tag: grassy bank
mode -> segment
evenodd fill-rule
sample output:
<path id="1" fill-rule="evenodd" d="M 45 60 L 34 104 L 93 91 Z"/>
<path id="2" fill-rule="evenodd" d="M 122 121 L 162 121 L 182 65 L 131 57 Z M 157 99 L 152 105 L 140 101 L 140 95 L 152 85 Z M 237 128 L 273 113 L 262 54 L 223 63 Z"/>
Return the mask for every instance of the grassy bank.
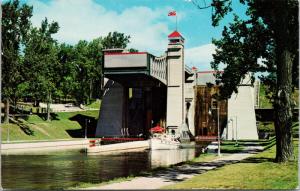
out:
<path id="1" fill-rule="evenodd" d="M 103 101 L 98 99 L 93 102 L 87 105 L 85 105 L 86 108 L 93 109 L 99 109 L 101 105 L 101 101 Z"/>
<path id="2" fill-rule="evenodd" d="M 241 162 L 237 164 L 228 165 L 215 170 L 209 171 L 203 174 L 195 176 L 195 177 L 177 184 L 166 187 L 164 188 L 168 189 L 229 189 L 295 189 L 298 184 L 298 169 L 297 160 L 290 162 L 282 164 L 275 163 L 274 160 L 276 152 L 275 146 L 274 146 L 250 158 L 246 159 Z M 294 143 L 294 148 L 295 156 L 298 156 L 298 139 Z"/>
<path id="3" fill-rule="evenodd" d="M 115 178 L 111 180 L 100 183 L 87 182 L 85 183 L 79 183 L 73 187 L 67 188 L 69 190 L 77 190 L 81 188 L 83 188 L 98 187 L 110 184 L 117 183 L 125 181 L 127 181 L 131 180 L 135 178 L 135 176 L 130 176 L 126 177 L 123 177 Z"/>
<path id="4" fill-rule="evenodd" d="M 276 143 L 275 137 L 273 137 L 268 140 L 243 140 L 239 140 L 237 146 L 235 141 L 222 141 L 221 144 L 221 152 L 222 156 L 226 156 L 234 153 L 238 153 L 244 150 L 246 147 L 247 146 L 251 145 L 256 144 L 263 147 L 267 149 L 268 148 L 272 146 Z M 218 158 L 217 153 L 216 155 L 217 151 L 216 149 L 215 153 L 204 153 L 197 157 L 191 160 L 186 162 L 187 163 L 192 164 L 202 162 L 208 162 Z"/>
<path id="5" fill-rule="evenodd" d="M 8 124 L 1 124 L 1 133 L 2 143 L 5 143 L 9 133 L 9 141 L 21 141 L 44 140 L 66 139 L 79 138 L 85 137 L 84 136 L 85 125 L 87 124 L 88 130 L 88 134 L 90 134 L 94 131 L 99 113 L 99 110 L 90 110 L 92 111 L 68 112 L 56 113 L 52 114 L 52 120 L 47 122 L 44 115 L 29 115 L 26 117 L 20 117 L 12 121 Z"/>
<path id="6" fill-rule="evenodd" d="M 182 162 L 178 164 L 171 165 L 158 167 L 150 170 L 144 171 L 141 172 L 135 175 L 130 175 L 126 177 L 121 177 L 115 178 L 109 181 L 102 182 L 96 183 L 98 182 L 93 182 L 79 183 L 73 187 L 67 189 L 76 189 L 81 188 L 98 187 L 103 186 L 109 184 L 121 182 L 125 181 L 129 181 L 133 179 L 138 177 L 149 176 L 158 176 L 155 174 L 163 172 L 184 164 L 196 164 L 200 162 L 209 162 L 213 160 L 218 158 L 218 156 L 214 153 L 204 153 L 200 155 L 200 156 L 188 161 Z M 245 146 L 249 143 L 245 142 L 240 142 L 238 146 L 235 146 L 235 142 L 233 141 L 224 141 L 221 146 L 222 150 L 222 156 L 228 155 L 239 152 L 245 148 Z M 269 143 L 273 141 L 264 140 L 262 141 L 255 141 L 259 144 L 262 145 L 267 144 L 271 144 Z"/>

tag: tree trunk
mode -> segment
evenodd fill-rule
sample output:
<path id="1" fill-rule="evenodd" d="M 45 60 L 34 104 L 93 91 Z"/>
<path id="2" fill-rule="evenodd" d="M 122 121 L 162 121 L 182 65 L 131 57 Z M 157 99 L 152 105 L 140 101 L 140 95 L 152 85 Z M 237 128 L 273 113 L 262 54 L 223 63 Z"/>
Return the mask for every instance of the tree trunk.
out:
<path id="1" fill-rule="evenodd" d="M 282 4 L 276 13 L 276 27 L 275 31 L 276 52 L 277 78 L 277 82 L 275 100 L 274 106 L 275 112 L 275 118 L 276 146 L 276 162 L 285 162 L 293 159 L 293 152 L 292 129 L 292 96 L 292 69 L 293 57 L 290 51 L 289 52 L 290 35 L 288 27 L 288 16 L 287 1 L 277 1 Z"/>
<path id="2" fill-rule="evenodd" d="M 14 105 L 16 109 L 17 107 L 17 98 L 14 99 Z"/>
<path id="3" fill-rule="evenodd" d="M 36 98 L 35 97 L 34 105 L 35 107 L 39 107 L 39 105 L 40 101 Z"/>
<path id="4" fill-rule="evenodd" d="M 292 61 L 290 52 L 286 50 L 281 50 L 281 52 L 278 56 L 279 59 L 277 65 L 277 87 L 275 105 L 275 120 L 276 142 L 276 162 L 285 162 L 289 160 L 293 159 L 293 154 L 292 131 L 292 112 L 291 99 L 292 89 L 291 78 L 292 74 L 291 69 L 292 65 Z"/>
<path id="5" fill-rule="evenodd" d="M 50 109 L 51 97 L 51 93 L 48 94 L 47 105 L 47 121 L 50 121 L 51 118 L 50 113 L 51 107 Z"/>
<path id="6" fill-rule="evenodd" d="M 6 99 L 4 99 L 5 104 L 4 102 L 5 107 L 4 105 L 5 109 L 4 118 L 4 123 L 9 123 L 9 106 L 10 108 L 9 103 L 10 105 L 9 100 L 7 97 Z"/>
<path id="7" fill-rule="evenodd" d="M 89 94 L 89 100 L 93 99 L 92 98 L 92 81 L 91 79 L 89 86 L 89 91 L 90 89 Z"/>

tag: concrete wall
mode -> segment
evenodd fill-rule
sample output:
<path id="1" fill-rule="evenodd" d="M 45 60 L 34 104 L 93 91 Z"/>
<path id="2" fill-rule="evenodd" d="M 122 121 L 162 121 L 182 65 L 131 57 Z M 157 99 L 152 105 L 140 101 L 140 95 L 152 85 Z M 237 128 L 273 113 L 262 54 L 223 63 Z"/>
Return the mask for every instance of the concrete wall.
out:
<path id="1" fill-rule="evenodd" d="M 109 53 L 104 55 L 104 67 L 107 68 L 121 68 L 140 67 L 147 67 L 148 60 L 147 53 L 115 53 L 109 54 Z"/>
<path id="2" fill-rule="evenodd" d="M 109 80 L 104 87 L 105 88 L 105 92 L 103 97 L 100 111 L 99 115 L 99 119 L 97 125 L 96 133 L 96 137 L 111 136 L 121 136 L 122 123 L 123 101 L 123 95 L 124 91 L 122 85 L 119 84 L 111 80 Z"/>
<path id="3" fill-rule="evenodd" d="M 193 136 L 195 136 L 195 127 L 194 123 L 195 109 L 195 90 L 194 90 L 196 79 L 195 80 L 196 73 L 195 73 L 186 80 L 184 88 L 185 105 L 185 109 L 186 123 L 189 129 Z"/>
<path id="4" fill-rule="evenodd" d="M 224 136 L 229 139 L 227 140 L 244 139 L 258 139 L 258 134 L 256 124 L 256 120 L 254 104 L 254 91 L 252 86 L 239 86 L 238 90 L 238 94 L 233 94 L 229 100 L 228 101 L 228 127 L 227 125 L 228 130 L 224 130 L 224 133 L 228 132 L 228 136 Z"/>
<path id="5" fill-rule="evenodd" d="M 168 73 L 167 82 L 168 82 L 167 87 L 167 112 L 166 123 L 168 129 L 173 129 L 178 132 L 178 130 L 181 126 L 185 120 L 185 110 L 184 87 L 184 49 L 183 45 L 179 44 L 169 44 L 168 49 L 168 65 L 167 69 L 168 69 L 167 75 Z"/>

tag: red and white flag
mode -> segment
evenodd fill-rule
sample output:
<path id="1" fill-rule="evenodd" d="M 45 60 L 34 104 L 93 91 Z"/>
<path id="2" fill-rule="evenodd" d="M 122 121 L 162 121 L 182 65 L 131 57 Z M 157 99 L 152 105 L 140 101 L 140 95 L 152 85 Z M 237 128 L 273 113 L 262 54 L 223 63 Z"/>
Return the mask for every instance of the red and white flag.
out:
<path id="1" fill-rule="evenodd" d="M 168 16 L 176 16 L 176 11 L 170 11 L 168 14 Z"/>

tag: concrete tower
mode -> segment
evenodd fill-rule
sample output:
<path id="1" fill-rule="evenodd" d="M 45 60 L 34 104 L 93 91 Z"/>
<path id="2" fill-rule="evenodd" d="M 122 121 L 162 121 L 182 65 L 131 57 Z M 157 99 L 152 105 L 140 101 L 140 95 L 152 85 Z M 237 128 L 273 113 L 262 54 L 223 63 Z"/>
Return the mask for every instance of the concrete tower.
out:
<path id="1" fill-rule="evenodd" d="M 247 74 L 240 84 L 238 88 L 238 94 L 233 93 L 228 101 L 228 127 L 227 134 L 228 132 L 227 138 L 228 140 L 245 139 L 258 140 L 258 134 L 256 124 L 254 97 L 255 96 L 254 87 L 251 85 L 250 74 Z"/>
<path id="2" fill-rule="evenodd" d="M 185 114 L 184 93 L 185 73 L 184 68 L 185 70 L 184 63 L 184 39 L 180 33 L 175 31 L 168 36 L 169 41 L 167 53 L 167 77 L 167 117 L 166 124 L 169 131 L 175 130 L 176 133 L 179 133 L 179 129 L 185 121 Z"/>

